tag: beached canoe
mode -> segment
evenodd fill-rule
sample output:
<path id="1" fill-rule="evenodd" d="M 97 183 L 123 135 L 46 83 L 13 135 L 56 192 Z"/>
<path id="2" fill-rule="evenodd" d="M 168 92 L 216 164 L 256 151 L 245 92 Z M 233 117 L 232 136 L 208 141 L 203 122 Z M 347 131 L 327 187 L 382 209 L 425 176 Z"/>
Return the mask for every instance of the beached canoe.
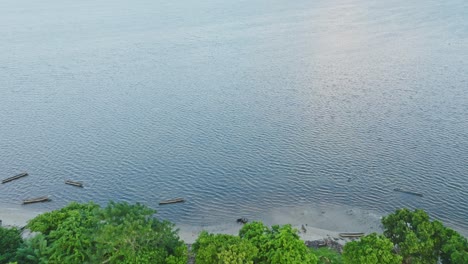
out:
<path id="1" fill-rule="evenodd" d="M 71 186 L 81 187 L 81 188 L 83 187 L 83 183 L 81 182 L 79 182 L 68 180 L 64 182 L 66 183 L 64 184 L 73 185 Z"/>
<path id="2" fill-rule="evenodd" d="M 33 203 L 46 202 L 50 201 L 50 200 L 49 196 L 41 196 L 43 197 L 39 197 L 30 199 L 23 200 L 23 204 L 29 204 Z"/>
<path id="3" fill-rule="evenodd" d="M 22 172 L 24 173 L 21 173 L 17 175 L 7 178 L 3 180 L 2 181 L 1 183 L 3 184 L 9 182 L 23 177 L 28 176 L 28 173 L 26 172 Z"/>
<path id="4" fill-rule="evenodd" d="M 161 205 L 170 204 L 183 202 L 186 201 L 182 198 L 176 198 L 174 199 L 162 201 L 158 204 Z"/>
<path id="5" fill-rule="evenodd" d="M 339 233 L 339 236 L 345 238 L 356 238 L 364 236 L 365 234 L 361 232 L 353 232 L 349 233 L 350 232 L 346 233 Z"/>
<path id="6" fill-rule="evenodd" d="M 408 194 L 417 196 L 422 197 L 423 197 L 423 194 L 410 191 L 403 190 L 399 188 L 395 188 L 394 191 L 395 191 Z"/>

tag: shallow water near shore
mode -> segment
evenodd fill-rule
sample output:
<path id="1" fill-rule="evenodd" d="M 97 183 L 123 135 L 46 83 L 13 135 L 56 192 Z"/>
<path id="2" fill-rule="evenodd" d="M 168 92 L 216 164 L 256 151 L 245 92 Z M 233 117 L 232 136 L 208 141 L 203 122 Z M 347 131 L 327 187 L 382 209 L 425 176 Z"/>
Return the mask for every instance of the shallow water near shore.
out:
<path id="1" fill-rule="evenodd" d="M 0 1 L 0 176 L 5 178 L 26 170 L 30 176 L 0 186 L 0 203 L 20 204 L 22 199 L 51 194 L 52 202 L 27 206 L 28 210 L 41 211 L 59 208 L 72 201 L 106 203 L 111 200 L 143 203 L 157 209 L 160 216 L 182 225 L 212 225 L 241 217 L 256 218 L 282 208 L 339 206 L 387 214 L 400 207 L 423 208 L 434 217 L 457 229 L 468 230 L 468 2 L 463 0 L 433 1 L 372 1 L 360 0 L 304 1 L 146 1 Z M 157 207 L 159 201 L 184 196 L 185 203 Z M 64 185 L 66 179 L 84 181 L 84 189 Z M 394 192 L 395 188 L 422 193 L 423 197 Z"/>

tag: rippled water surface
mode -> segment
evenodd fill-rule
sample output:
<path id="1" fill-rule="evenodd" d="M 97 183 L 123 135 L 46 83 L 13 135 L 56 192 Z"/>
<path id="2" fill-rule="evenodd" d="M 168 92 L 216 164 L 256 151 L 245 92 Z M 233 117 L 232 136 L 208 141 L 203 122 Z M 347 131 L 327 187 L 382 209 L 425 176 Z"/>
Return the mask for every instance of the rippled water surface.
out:
<path id="1" fill-rule="evenodd" d="M 467 0 L 388 0 L 320 0 L 316 1 L 244 0 L 169 1 L 149 0 L 76 1 L 66 0 L 23 1 L 1 0 L 0 8 L 0 176 L 7 177 L 28 170 L 29 177 L 0 186 L 1 203 L 18 203 L 25 197 L 51 195 L 54 202 L 30 206 L 37 209 L 54 209 L 73 201 L 95 201 L 104 205 L 109 199 L 143 203 L 158 209 L 161 216 L 180 223 L 196 224 L 249 215 L 279 207 L 330 203 L 386 213 L 401 206 L 422 208 L 453 226 L 468 228 L 468 5 Z M 185 196 L 187 203 L 163 207 L 156 206 L 159 200 Z M 83 180 L 84 190 L 64 185 L 66 179 Z M 423 198 L 395 192 L 394 187 L 424 193 Z"/>

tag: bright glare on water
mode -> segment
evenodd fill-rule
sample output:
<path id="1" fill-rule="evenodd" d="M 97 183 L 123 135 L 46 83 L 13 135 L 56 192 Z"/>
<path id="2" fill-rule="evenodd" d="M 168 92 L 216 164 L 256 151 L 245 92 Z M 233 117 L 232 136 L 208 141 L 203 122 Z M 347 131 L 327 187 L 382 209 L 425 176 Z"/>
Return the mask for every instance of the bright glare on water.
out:
<path id="1" fill-rule="evenodd" d="M 179 223 L 197 224 L 254 215 L 277 207 L 328 204 L 350 206 L 387 213 L 399 207 L 422 208 L 453 227 L 468 228 L 468 21 L 468 0 L 392 0 L 386 1 L 364 0 L 230 0 L 183 1 L 131 0 L 94 1 L 54 0 L 35 1 L 1 0 L 0 5 L 0 170 L 1 179 L 28 170 L 29 177 L 0 186 L 0 203 L 18 203 L 25 198 L 51 194 L 52 203 L 31 205 L 34 209 L 56 209 L 72 201 L 105 203 L 109 200 L 140 202 L 158 209 L 160 216 Z M 158 201 L 183 196 L 187 203 L 163 207 L 157 207 Z M 63 185 L 66 179 L 84 181 L 85 189 Z M 394 187 L 422 193 L 423 197 L 394 192 Z"/>

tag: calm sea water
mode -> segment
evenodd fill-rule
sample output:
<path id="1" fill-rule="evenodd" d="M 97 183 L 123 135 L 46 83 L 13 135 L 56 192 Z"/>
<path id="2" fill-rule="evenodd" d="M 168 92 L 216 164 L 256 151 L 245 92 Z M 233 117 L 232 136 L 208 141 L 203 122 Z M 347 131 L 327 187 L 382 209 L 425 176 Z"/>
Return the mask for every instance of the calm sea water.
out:
<path id="1" fill-rule="evenodd" d="M 347 0 L 287 1 L 276 0 L 136 1 L 125 0 L 93 1 L 50 0 L 36 1 L 0 0 L 0 175 L 4 178 L 28 170 L 29 177 L 0 186 L 0 202 L 19 203 L 24 198 L 51 194 L 53 202 L 30 206 L 35 209 L 56 209 L 72 201 L 105 203 L 109 200 L 140 202 L 158 209 L 161 216 L 180 223 L 197 224 L 252 215 L 278 207 L 329 204 L 343 205 L 387 213 L 399 207 L 422 208 L 452 226 L 468 228 L 468 0 L 426 0 L 402 1 Z M 187 203 L 163 207 L 156 206 L 161 199 L 186 197 Z M 85 182 L 85 189 L 63 185 L 66 178 Z M 395 192 L 394 187 L 424 193 L 423 198 Z"/>

